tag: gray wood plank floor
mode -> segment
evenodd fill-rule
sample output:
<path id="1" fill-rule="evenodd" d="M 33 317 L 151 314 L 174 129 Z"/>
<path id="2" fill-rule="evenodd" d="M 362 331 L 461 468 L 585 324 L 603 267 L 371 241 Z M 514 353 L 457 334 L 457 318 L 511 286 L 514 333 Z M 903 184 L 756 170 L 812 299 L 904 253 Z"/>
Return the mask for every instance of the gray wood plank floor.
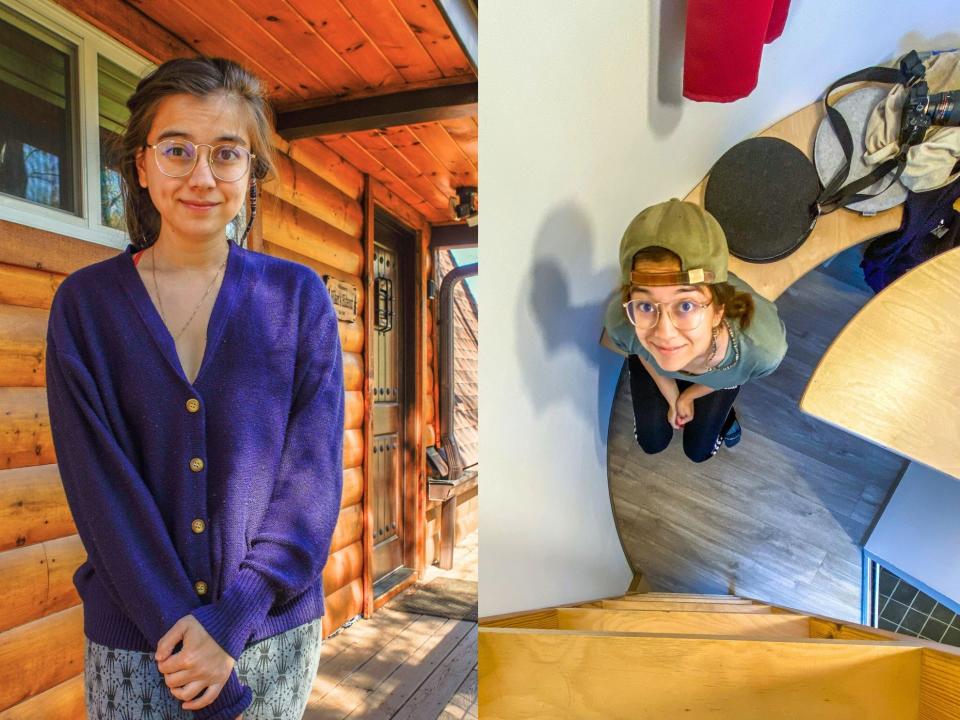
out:
<path id="1" fill-rule="evenodd" d="M 611 418 L 608 447 L 609 490 L 620 537 L 631 565 L 644 573 L 652 589 L 661 591 L 739 594 L 835 618 L 860 622 L 861 544 L 907 463 L 904 459 L 801 413 L 797 404 L 808 379 L 830 341 L 868 299 L 871 293 L 816 269 L 802 278 L 776 302 L 788 331 L 789 351 L 779 370 L 742 388 L 735 407 L 744 430 L 741 443 L 733 448 L 722 447 L 714 458 L 702 464 L 691 463 L 683 454 L 679 436 L 663 454 L 646 455 L 635 443 L 626 368 L 621 374 Z"/>

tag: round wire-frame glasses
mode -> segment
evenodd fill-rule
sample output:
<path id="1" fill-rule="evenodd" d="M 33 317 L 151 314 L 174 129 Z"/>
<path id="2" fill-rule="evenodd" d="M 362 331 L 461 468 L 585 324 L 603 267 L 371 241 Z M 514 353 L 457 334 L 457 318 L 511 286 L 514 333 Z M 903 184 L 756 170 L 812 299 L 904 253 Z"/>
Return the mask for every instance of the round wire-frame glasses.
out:
<path id="1" fill-rule="evenodd" d="M 205 147 L 209 149 L 208 164 L 214 177 L 225 182 L 234 182 L 241 179 L 246 173 L 256 155 L 248 151 L 245 147 L 235 144 L 195 144 L 189 141 L 168 139 L 154 144 L 146 144 L 147 148 L 153 149 L 156 164 L 160 172 L 169 177 L 183 177 L 192 173 L 199 159 L 199 148 Z"/>
<path id="2" fill-rule="evenodd" d="M 643 300 L 631 300 L 622 304 L 626 315 L 631 324 L 640 329 L 652 329 L 658 325 L 660 318 L 662 305 L 667 305 L 667 315 L 676 329 L 681 330 L 694 330 L 700 326 L 704 315 L 703 310 L 713 302 L 701 303 L 688 299 L 680 299 L 667 303 L 655 303 Z M 642 306 L 650 306 L 653 310 L 646 311 L 638 310 Z M 686 310 L 683 306 L 689 306 Z"/>

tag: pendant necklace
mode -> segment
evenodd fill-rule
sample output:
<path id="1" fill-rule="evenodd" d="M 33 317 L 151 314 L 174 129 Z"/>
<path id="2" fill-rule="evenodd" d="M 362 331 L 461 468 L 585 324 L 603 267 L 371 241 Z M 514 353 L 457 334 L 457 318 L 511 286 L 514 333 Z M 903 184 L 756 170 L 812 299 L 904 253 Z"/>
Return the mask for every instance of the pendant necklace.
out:
<path id="1" fill-rule="evenodd" d="M 195 316 L 199 308 L 210 292 L 213 286 L 223 270 L 229 257 L 229 247 L 227 255 L 203 296 L 197 304 L 188 320 L 180 330 L 174 337 L 175 342 L 179 338 Z M 165 324 L 169 325 L 166 320 L 162 307 L 162 301 L 157 281 L 155 259 L 155 247 L 156 243 L 151 247 L 152 251 L 151 256 L 151 263 L 154 282 L 156 292 L 161 316 Z"/>

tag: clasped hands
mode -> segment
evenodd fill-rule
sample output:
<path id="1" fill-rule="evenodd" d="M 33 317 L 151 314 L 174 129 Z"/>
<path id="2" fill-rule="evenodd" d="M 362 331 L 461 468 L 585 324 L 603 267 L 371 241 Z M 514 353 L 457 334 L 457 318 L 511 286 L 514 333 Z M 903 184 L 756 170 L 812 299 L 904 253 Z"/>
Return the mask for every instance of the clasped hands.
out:
<path id="1" fill-rule="evenodd" d="M 165 682 L 173 696 L 182 701 L 182 709 L 187 710 L 197 710 L 207 706 L 216 699 L 229 678 L 236 662 L 212 637 L 194 616 L 188 614 L 176 622 L 159 641 L 155 657 L 159 671 L 164 675 Z M 181 640 L 183 645 L 180 651 L 174 654 L 173 650 Z M 235 720 L 243 720 L 241 715 Z M 204 694 L 198 696 L 202 689 Z"/>
<path id="2" fill-rule="evenodd" d="M 682 392 L 678 391 L 673 399 L 667 397 L 668 403 L 668 408 L 667 419 L 672 428 L 677 429 L 681 429 L 693 419 L 694 415 L 694 402 L 695 398 L 690 391 L 692 387 Z"/>

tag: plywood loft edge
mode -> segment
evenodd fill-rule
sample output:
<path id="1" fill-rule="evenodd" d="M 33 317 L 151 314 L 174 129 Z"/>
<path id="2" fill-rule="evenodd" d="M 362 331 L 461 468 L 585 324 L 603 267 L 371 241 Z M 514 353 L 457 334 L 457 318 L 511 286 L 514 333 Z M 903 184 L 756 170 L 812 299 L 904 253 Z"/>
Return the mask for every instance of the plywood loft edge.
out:
<path id="1" fill-rule="evenodd" d="M 960 408 L 956 370 L 960 365 L 960 326 L 955 315 L 960 301 L 960 247 L 941 254 L 912 269 L 870 300 L 837 336 L 819 362 L 801 398 L 800 409 L 821 420 L 954 477 L 960 478 L 960 454 L 957 450 L 957 439 L 960 435 Z"/>

